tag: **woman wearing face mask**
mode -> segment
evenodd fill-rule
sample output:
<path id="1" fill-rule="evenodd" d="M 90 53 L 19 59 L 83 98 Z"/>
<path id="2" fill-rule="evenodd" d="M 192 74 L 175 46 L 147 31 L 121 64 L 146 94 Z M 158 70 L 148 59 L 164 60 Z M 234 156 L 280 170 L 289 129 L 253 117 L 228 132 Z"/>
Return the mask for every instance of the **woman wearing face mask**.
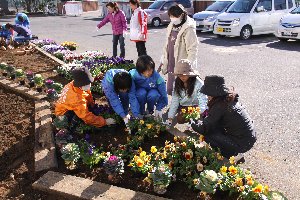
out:
<path id="1" fill-rule="evenodd" d="M 198 41 L 196 33 L 196 25 L 194 20 L 188 16 L 182 5 L 177 5 L 170 7 L 168 12 L 171 22 L 167 28 L 167 40 L 165 46 L 163 50 L 163 55 L 162 55 L 160 68 L 157 70 L 160 71 L 161 70 L 163 74 L 168 74 L 167 87 L 167 91 L 170 96 L 173 90 L 173 86 L 175 78 L 173 74 L 175 68 L 175 63 L 178 63 L 180 60 L 185 59 L 189 60 L 191 63 L 193 68 L 197 68 L 197 62 L 196 62 L 198 46 Z"/>
<path id="2" fill-rule="evenodd" d="M 72 70 L 72 75 L 75 80 L 68 84 L 63 88 L 62 93 L 55 105 L 55 116 L 61 116 L 65 115 L 68 119 L 69 122 L 74 121 L 73 119 L 75 115 L 86 123 L 86 124 L 91 125 L 98 127 L 102 127 L 102 126 L 115 124 L 115 120 L 111 118 L 105 119 L 101 116 L 97 116 L 88 108 L 92 109 L 95 105 L 94 102 L 93 97 L 90 90 L 91 84 L 93 82 L 93 78 L 87 68 L 84 69 L 83 68 L 79 69 Z"/>
<path id="3" fill-rule="evenodd" d="M 125 49 L 124 34 L 126 33 L 127 29 L 127 23 L 125 15 L 123 11 L 119 9 L 118 4 L 114 2 L 110 2 L 106 4 L 109 14 L 97 25 L 98 29 L 99 29 L 107 23 L 109 22 L 112 24 L 113 36 L 113 56 L 116 57 L 117 55 L 117 49 L 118 43 L 119 41 L 120 47 L 120 57 L 125 57 Z"/>

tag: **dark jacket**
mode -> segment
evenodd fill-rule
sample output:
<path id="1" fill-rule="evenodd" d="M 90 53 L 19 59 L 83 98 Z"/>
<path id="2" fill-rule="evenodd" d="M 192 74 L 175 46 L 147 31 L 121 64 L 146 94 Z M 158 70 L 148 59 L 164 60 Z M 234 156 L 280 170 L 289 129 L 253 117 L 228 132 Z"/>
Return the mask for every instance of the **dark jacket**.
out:
<path id="1" fill-rule="evenodd" d="M 18 25 L 13 25 L 13 29 L 16 33 L 17 31 L 17 36 L 19 36 L 30 37 L 31 35 L 31 30 L 28 28 L 24 26 Z"/>
<path id="2" fill-rule="evenodd" d="M 199 133 L 204 135 L 211 134 L 215 131 L 222 131 L 226 135 L 227 135 L 236 141 L 240 141 L 241 142 L 246 141 L 247 138 L 256 138 L 253 122 L 243 106 L 239 103 L 237 97 L 234 102 L 227 103 L 219 101 L 214 103 L 208 111 L 208 117 L 204 118 L 203 123 L 199 124 L 192 124 L 192 128 Z"/>

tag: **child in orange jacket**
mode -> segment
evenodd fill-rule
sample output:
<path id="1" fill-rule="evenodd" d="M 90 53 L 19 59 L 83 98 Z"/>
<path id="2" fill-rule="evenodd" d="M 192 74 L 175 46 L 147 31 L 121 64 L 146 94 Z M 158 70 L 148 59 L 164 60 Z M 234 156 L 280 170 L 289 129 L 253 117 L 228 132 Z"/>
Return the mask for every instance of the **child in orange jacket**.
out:
<path id="1" fill-rule="evenodd" d="M 115 124 L 115 120 L 111 118 L 105 119 L 101 116 L 96 116 L 88 109 L 93 107 L 95 105 L 90 89 L 92 81 L 93 83 L 93 78 L 90 73 L 88 69 L 76 69 L 72 71 L 74 81 L 71 82 L 65 86 L 60 97 L 55 105 L 55 115 L 60 116 L 65 115 L 70 117 L 75 114 L 87 124 L 92 125 L 98 127 L 102 127 L 102 126 Z"/>

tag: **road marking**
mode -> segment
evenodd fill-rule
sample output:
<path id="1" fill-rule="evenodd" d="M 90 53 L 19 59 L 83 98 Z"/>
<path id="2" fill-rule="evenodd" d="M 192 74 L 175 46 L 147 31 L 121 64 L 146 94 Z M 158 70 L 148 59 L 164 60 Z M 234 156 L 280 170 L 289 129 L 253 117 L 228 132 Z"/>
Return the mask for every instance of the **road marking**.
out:
<path id="1" fill-rule="evenodd" d="M 236 52 L 239 50 L 232 48 L 228 48 L 224 47 L 226 48 L 214 48 L 213 51 L 224 53 L 231 53 Z"/>

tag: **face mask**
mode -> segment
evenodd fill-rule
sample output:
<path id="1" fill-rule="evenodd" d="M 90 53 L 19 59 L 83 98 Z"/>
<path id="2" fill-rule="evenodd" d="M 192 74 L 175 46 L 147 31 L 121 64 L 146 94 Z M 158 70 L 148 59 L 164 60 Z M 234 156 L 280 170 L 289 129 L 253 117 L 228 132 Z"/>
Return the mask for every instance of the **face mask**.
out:
<path id="1" fill-rule="evenodd" d="M 80 88 L 85 91 L 86 91 L 90 90 L 91 86 L 91 84 L 83 86 Z"/>
<path id="2" fill-rule="evenodd" d="M 177 25 L 181 23 L 181 18 L 170 18 L 171 22 L 175 25 Z"/>

